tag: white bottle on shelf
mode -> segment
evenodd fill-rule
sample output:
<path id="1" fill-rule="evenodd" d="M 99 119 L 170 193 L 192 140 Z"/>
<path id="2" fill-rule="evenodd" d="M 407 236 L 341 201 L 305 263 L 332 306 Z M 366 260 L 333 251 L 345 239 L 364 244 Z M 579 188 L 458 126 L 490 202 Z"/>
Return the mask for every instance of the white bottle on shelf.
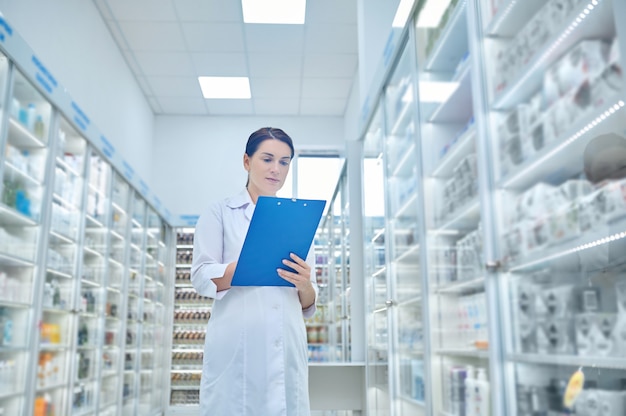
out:
<path id="1" fill-rule="evenodd" d="M 486 371 L 484 368 L 479 368 L 477 373 L 476 382 L 475 405 L 475 410 L 472 416 L 490 416 L 490 389 L 489 382 L 487 378 Z"/>
<path id="2" fill-rule="evenodd" d="M 467 372 L 465 380 L 465 416 L 478 416 L 475 411 L 476 407 L 476 390 L 477 386 L 476 381 L 477 381 L 474 377 L 474 368 L 471 366 L 467 366 Z"/>
<path id="3" fill-rule="evenodd" d="M 29 102 L 28 106 L 27 115 L 27 128 L 32 132 L 34 132 L 34 127 L 36 119 L 36 109 L 34 104 Z"/>

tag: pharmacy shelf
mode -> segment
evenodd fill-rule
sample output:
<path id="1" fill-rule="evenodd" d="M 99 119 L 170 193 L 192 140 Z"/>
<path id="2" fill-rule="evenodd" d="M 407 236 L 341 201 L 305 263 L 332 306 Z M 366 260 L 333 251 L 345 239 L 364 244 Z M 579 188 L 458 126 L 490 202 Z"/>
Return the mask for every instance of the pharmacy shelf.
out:
<path id="1" fill-rule="evenodd" d="M 443 294 L 460 295 L 479 291 L 484 290 L 485 277 L 481 276 L 474 279 L 466 280 L 459 281 L 440 286 L 436 286 L 433 290 L 433 292 L 439 294 Z"/>
<path id="2" fill-rule="evenodd" d="M 559 182 L 576 174 L 580 171 L 580 164 L 570 163 L 582 154 L 587 144 L 595 137 L 604 133 L 621 130 L 626 113 L 625 103 L 621 93 L 606 98 L 604 105 L 583 117 L 572 125 L 566 132 L 543 149 L 532 159 L 524 163 L 500 181 L 499 187 L 507 189 L 524 189 L 546 178 Z"/>
<path id="3" fill-rule="evenodd" d="M 536 364 L 556 366 L 589 367 L 608 369 L 626 370 L 626 360 L 622 357 L 594 357 L 567 355 L 545 354 L 511 354 L 507 356 L 509 362 L 528 364 Z"/>
<path id="4" fill-rule="evenodd" d="M 439 71 L 452 72 L 468 49 L 467 32 L 467 20 L 466 16 L 467 4 L 467 0 L 459 0 L 447 23 L 427 60 L 425 69 L 432 72 Z"/>
<path id="5" fill-rule="evenodd" d="M 488 24 L 484 32 L 486 36 L 508 38 L 512 37 L 519 32 L 539 9 L 546 4 L 545 0 L 509 0 L 506 4 L 502 4 L 496 14 Z"/>
<path id="6" fill-rule="evenodd" d="M 421 108 L 423 118 L 428 122 L 441 124 L 446 123 L 464 123 L 472 117 L 473 111 L 470 60 L 466 60 L 460 69 L 458 80 L 453 80 L 459 84 L 447 100 L 440 104 L 435 106 L 422 103 Z"/>
<path id="7" fill-rule="evenodd" d="M 480 205 L 477 194 L 473 199 L 469 201 L 463 206 L 451 214 L 443 220 L 444 222 L 437 228 L 431 231 L 433 233 L 450 230 L 451 231 L 470 231 L 477 228 L 481 218 L 480 215 Z"/>
<path id="8" fill-rule="evenodd" d="M 540 48 L 535 53 L 529 63 L 519 69 L 520 77 L 511 83 L 500 93 L 496 95 L 493 105 L 493 110 L 502 110 L 511 109 L 516 105 L 526 101 L 541 87 L 545 72 L 561 55 L 582 39 L 611 39 L 615 30 L 613 23 L 611 2 L 607 0 L 599 0 L 597 5 L 591 9 L 587 8 L 588 2 L 584 1 L 580 2 L 570 16 L 560 27 L 553 31 L 554 35 Z"/>
<path id="9" fill-rule="evenodd" d="M 617 231 L 612 234 L 607 234 L 606 231 L 598 230 L 591 230 L 577 238 L 568 240 L 559 245 L 539 248 L 534 250 L 533 254 L 521 259 L 505 264 L 505 270 L 516 273 L 529 272 L 540 269 L 550 264 L 554 270 L 571 268 L 572 264 L 578 264 L 579 258 L 579 252 L 584 250 L 586 258 L 603 258 L 603 253 L 606 253 L 608 244 L 626 237 L 626 217 L 623 217 L 611 224 L 610 229 Z M 611 266 L 607 262 L 606 267 Z"/>
<path id="10" fill-rule="evenodd" d="M 485 360 L 489 360 L 489 350 L 461 349 L 437 349 L 433 352 L 438 355 L 450 356 L 464 358 L 471 358 Z"/>
<path id="11" fill-rule="evenodd" d="M 474 124 L 473 124 L 464 131 L 443 157 L 440 162 L 429 176 L 435 178 L 448 178 L 452 176 L 454 168 L 459 165 L 462 159 L 469 154 L 475 153 L 476 129 Z"/>

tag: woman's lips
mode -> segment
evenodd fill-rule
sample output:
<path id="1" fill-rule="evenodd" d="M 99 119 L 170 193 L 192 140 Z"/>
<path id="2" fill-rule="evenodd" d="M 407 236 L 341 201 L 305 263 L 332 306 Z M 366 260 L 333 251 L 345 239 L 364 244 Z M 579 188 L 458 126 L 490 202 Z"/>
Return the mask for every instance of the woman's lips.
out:
<path id="1" fill-rule="evenodd" d="M 272 183 L 276 184 L 280 182 L 279 179 L 269 178 L 266 179 Z"/>

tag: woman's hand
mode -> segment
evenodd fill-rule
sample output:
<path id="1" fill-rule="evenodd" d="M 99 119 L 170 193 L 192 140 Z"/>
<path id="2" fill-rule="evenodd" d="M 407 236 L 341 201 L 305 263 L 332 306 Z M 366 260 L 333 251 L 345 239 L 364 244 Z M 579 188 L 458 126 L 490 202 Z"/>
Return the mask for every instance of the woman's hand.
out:
<path id="1" fill-rule="evenodd" d="M 285 280 L 295 285 L 298 292 L 303 309 L 310 307 L 315 301 L 315 291 L 310 279 L 311 275 L 311 268 L 305 261 L 295 254 L 291 252 L 290 257 L 293 260 L 283 259 L 283 264 L 294 270 L 293 272 L 283 269 L 277 269 L 278 275 Z"/>

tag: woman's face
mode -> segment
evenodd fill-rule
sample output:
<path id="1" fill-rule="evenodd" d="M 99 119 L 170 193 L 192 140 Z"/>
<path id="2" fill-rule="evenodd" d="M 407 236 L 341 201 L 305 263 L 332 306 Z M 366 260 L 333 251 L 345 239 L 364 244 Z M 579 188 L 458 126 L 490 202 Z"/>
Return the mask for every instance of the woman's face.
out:
<path id="1" fill-rule="evenodd" d="M 256 201 L 256 196 L 275 196 L 277 191 L 281 189 L 288 173 L 291 160 L 291 149 L 287 144 L 279 140 L 273 139 L 268 139 L 261 142 L 256 152 L 251 156 L 244 154 L 244 166 L 249 174 L 248 190 Z"/>

